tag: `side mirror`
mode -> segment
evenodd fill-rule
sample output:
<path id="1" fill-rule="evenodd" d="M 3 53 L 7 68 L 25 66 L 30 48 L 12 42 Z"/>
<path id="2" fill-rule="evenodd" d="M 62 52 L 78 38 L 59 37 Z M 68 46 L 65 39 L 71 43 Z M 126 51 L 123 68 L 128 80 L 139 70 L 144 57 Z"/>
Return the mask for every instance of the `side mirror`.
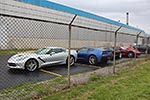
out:
<path id="1" fill-rule="evenodd" d="M 51 56 L 55 54 L 55 52 L 51 52 L 50 54 Z"/>

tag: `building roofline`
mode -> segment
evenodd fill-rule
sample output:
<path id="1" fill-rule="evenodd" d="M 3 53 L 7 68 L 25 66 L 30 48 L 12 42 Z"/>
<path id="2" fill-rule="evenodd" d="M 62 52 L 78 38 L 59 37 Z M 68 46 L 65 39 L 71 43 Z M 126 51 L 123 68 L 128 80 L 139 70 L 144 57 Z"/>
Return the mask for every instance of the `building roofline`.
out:
<path id="1" fill-rule="evenodd" d="M 138 31 L 144 32 L 145 34 L 144 30 L 138 29 L 140 28 L 135 28 L 135 27 L 124 24 L 110 19 L 102 17 L 103 16 L 100 16 L 93 14 L 80 10 L 70 7 L 66 6 L 60 4 L 45 0 L 19 0 L 22 2 L 31 4 L 44 7 L 53 9 L 69 13 L 78 15 L 84 17 L 100 21 L 115 25 L 124 27 L 125 28 L 132 29 Z"/>
<path id="2" fill-rule="evenodd" d="M 144 36 L 149 37 L 150 37 L 150 34 L 146 33 L 145 32 Z"/>

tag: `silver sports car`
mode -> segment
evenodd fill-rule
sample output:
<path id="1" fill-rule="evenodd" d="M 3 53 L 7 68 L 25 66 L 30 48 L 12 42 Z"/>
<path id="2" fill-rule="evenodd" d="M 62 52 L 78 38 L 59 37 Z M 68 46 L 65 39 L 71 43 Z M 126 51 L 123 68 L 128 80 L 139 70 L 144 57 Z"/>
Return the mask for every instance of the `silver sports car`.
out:
<path id="1" fill-rule="evenodd" d="M 38 68 L 40 68 L 47 65 L 65 64 L 67 64 L 68 53 L 68 49 L 67 49 L 60 47 L 48 47 L 40 49 L 33 53 L 23 53 L 17 54 L 9 58 L 8 63 L 8 67 L 9 67 L 13 69 L 27 69 L 29 71 L 34 71 Z M 70 65 L 74 65 L 75 61 L 76 63 L 77 57 L 77 52 L 75 50 L 71 50 L 70 55 L 71 53 L 70 61 Z"/>

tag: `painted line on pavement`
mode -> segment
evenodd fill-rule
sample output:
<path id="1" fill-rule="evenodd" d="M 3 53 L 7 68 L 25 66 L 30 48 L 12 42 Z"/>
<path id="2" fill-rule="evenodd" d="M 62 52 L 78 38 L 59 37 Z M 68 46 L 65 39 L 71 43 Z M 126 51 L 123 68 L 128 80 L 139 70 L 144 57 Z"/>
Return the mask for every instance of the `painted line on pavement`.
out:
<path id="1" fill-rule="evenodd" d="M 46 70 L 40 69 L 40 71 L 50 74 L 60 77 L 63 77 L 61 76 L 63 75 L 59 74 L 52 72 Z"/>

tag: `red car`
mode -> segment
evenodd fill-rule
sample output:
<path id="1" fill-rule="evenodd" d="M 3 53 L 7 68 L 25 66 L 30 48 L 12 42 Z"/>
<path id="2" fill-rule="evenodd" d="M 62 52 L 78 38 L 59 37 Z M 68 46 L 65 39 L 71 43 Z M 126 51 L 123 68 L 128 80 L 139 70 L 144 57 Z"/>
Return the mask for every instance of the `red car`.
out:
<path id="1" fill-rule="evenodd" d="M 136 58 L 137 57 L 141 55 L 141 52 L 137 50 L 139 49 L 136 49 L 130 46 L 126 47 L 121 47 L 117 48 L 121 51 L 123 57 L 124 56 L 125 56 L 129 58 L 134 58 L 136 54 Z"/>

